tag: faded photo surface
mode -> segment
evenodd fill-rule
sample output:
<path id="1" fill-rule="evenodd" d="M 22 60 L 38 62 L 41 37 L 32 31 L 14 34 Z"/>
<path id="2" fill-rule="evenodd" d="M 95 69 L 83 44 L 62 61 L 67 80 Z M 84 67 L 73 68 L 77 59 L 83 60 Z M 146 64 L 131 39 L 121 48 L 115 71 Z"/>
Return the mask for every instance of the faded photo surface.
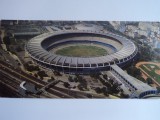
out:
<path id="1" fill-rule="evenodd" d="M 81 98 L 90 99 L 94 98 L 101 99 L 151 99 L 160 98 L 160 22 L 143 22 L 121 21 L 54 21 L 22 20 L 1 20 L 0 23 L 0 97 L 19 98 Z"/>

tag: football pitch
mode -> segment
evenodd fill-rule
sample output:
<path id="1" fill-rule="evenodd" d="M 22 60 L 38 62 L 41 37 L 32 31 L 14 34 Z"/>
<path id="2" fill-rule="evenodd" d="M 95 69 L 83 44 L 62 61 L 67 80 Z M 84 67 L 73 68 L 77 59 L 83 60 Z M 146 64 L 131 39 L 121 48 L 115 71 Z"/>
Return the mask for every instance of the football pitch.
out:
<path id="1" fill-rule="evenodd" d="M 92 57 L 103 56 L 108 54 L 106 50 L 103 48 L 97 46 L 87 45 L 77 45 L 73 46 L 68 46 L 58 50 L 55 52 L 56 54 L 65 56 L 76 57 Z"/>

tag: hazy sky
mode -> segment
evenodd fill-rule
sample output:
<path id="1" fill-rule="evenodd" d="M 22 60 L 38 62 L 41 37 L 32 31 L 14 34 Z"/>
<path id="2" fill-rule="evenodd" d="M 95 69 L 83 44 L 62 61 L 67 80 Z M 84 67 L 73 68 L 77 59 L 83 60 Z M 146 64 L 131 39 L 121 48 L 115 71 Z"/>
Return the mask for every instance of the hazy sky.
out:
<path id="1" fill-rule="evenodd" d="M 0 99 L 0 120 L 63 120 L 155 120 L 159 119 L 160 100 L 78 100 L 74 99 L 67 100 L 61 99 L 57 100 L 53 99 Z M 137 20 L 146 21 L 160 21 L 160 1 L 158 0 L 110 0 L 73 0 L 0 0 L 0 19 L 25 19 L 58 20 L 124 20 L 139 21 Z"/>
<path id="2" fill-rule="evenodd" d="M 3 19 L 34 19 L 47 19 L 66 20 L 160 20 L 160 14 L 159 16 L 160 7 L 159 9 L 160 1 L 160 0 L 39 0 L 0 0 L 0 18 Z"/>

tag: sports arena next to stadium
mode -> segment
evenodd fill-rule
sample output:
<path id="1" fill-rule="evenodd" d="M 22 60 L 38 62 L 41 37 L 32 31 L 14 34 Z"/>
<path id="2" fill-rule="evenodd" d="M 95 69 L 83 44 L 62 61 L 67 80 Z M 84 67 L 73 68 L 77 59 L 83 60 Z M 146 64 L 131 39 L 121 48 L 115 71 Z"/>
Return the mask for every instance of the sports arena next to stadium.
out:
<path id="1" fill-rule="evenodd" d="M 70 74 L 78 73 L 83 74 L 83 73 L 87 74 L 91 72 L 103 71 L 104 70 L 109 70 L 110 66 L 111 65 L 116 64 L 121 67 L 125 66 L 125 65 L 133 60 L 137 54 L 137 48 L 134 44 L 134 43 L 127 39 L 118 35 L 113 34 L 111 33 L 107 33 L 92 31 L 81 31 L 77 30 L 71 31 L 66 30 L 68 31 L 59 31 L 55 33 L 47 33 L 37 36 L 30 40 L 26 46 L 26 50 L 27 52 L 32 58 L 35 61 L 39 64 L 47 68 L 64 72 L 65 73 L 72 73 Z M 59 55 L 55 53 L 56 49 L 71 45 L 76 45 L 78 44 L 82 44 L 96 46 L 106 49 L 106 50 L 108 54 L 101 56 L 82 56 L 78 57 L 72 56 L 65 56 Z"/>

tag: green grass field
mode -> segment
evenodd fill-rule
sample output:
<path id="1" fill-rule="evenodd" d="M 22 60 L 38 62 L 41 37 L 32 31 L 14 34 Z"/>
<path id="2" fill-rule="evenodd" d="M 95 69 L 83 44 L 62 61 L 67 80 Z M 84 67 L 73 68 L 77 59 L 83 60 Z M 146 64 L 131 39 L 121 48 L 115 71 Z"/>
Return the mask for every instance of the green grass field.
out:
<path id="1" fill-rule="evenodd" d="M 55 53 L 59 55 L 67 56 L 80 57 L 91 57 L 100 56 L 107 55 L 107 51 L 104 49 L 100 47 L 95 46 L 83 45 L 74 45 L 76 46 L 71 46 L 65 47 L 61 49 L 56 51 Z"/>
<path id="2" fill-rule="evenodd" d="M 150 71 L 147 69 L 142 65 L 140 65 L 140 69 L 141 68 L 153 78 L 159 83 L 160 83 L 160 75 L 156 74 L 155 70 L 160 70 L 160 69 L 157 65 L 149 64 L 145 64 L 145 66 L 149 68 L 151 71 Z M 154 66 L 154 68 L 150 67 L 153 66 Z"/>

